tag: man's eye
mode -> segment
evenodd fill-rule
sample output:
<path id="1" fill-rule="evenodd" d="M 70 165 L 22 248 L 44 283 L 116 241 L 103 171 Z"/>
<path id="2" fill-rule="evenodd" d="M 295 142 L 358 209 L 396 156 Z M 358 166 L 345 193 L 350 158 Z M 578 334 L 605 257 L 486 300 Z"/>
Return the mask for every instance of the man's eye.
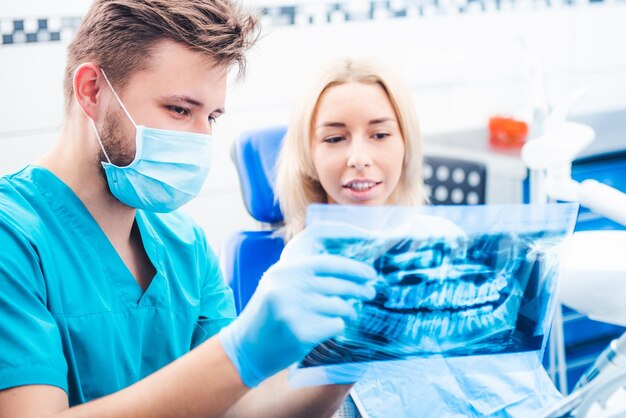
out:
<path id="1" fill-rule="evenodd" d="M 322 141 L 324 142 L 331 143 L 336 143 L 341 141 L 342 139 L 343 141 L 343 137 L 339 136 L 335 136 L 333 137 L 326 138 Z"/>
<path id="2" fill-rule="evenodd" d="M 185 116 L 189 114 L 189 110 L 185 108 L 178 106 L 168 106 L 168 108 L 170 111 L 182 116 Z"/>
<path id="3" fill-rule="evenodd" d="M 212 127 L 217 121 L 217 118 L 214 116 L 209 116 L 208 119 L 209 122 Z"/>

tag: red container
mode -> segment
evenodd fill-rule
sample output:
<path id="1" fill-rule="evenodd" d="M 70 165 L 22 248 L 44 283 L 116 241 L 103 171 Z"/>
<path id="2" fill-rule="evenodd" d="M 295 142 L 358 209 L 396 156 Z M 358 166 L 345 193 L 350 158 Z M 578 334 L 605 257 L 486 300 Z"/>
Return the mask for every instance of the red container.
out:
<path id="1" fill-rule="evenodd" d="M 526 140 L 528 133 L 528 124 L 522 121 L 511 118 L 497 116 L 489 118 L 489 140 L 491 145 L 495 147 L 508 148 L 518 148 L 522 147 Z"/>

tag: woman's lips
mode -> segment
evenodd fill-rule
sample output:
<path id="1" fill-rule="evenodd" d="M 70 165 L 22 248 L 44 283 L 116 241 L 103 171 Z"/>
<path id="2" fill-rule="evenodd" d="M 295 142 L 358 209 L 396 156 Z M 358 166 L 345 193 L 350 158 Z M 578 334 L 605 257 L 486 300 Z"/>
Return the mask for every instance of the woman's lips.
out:
<path id="1" fill-rule="evenodd" d="M 365 200 L 369 198 L 374 194 L 377 187 L 383 181 L 376 181 L 368 179 L 356 179 L 348 182 L 342 185 L 343 189 L 347 191 L 351 198 L 358 200 Z"/>

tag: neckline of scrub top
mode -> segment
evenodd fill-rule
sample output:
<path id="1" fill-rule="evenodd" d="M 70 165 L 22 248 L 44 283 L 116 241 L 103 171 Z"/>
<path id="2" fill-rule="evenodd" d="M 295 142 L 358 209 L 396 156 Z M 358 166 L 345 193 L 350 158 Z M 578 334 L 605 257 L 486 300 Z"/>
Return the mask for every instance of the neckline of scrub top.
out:
<path id="1" fill-rule="evenodd" d="M 156 272 L 145 292 L 128 268 L 111 242 L 82 201 L 69 186 L 48 169 L 35 165 L 30 165 L 25 169 L 30 171 L 35 180 L 39 177 L 45 177 L 46 187 L 42 187 L 35 181 L 35 184 L 50 206 L 60 217 L 70 220 L 75 227 L 82 231 L 82 236 L 90 237 L 89 242 L 94 248 L 96 254 L 102 255 L 102 259 L 114 261 L 113 263 L 101 262 L 102 266 L 105 270 L 115 292 L 124 304 L 133 307 L 141 305 L 153 305 L 162 301 L 161 293 L 163 290 L 165 277 L 161 254 L 159 250 L 162 246 L 162 242 L 149 226 L 144 213 L 140 210 L 136 210 L 135 220 L 139 230 L 143 247 Z"/>

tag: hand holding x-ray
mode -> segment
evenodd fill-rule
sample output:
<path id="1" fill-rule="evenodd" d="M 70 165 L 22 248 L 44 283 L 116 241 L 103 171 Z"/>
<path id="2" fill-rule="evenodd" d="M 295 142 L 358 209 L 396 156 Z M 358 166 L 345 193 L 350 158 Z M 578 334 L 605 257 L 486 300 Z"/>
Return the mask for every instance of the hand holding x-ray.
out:
<path id="1" fill-rule="evenodd" d="M 267 271 L 261 281 L 257 290 L 240 316 L 232 323 L 221 330 L 220 337 L 223 348 L 239 372 L 243 382 L 250 387 L 254 387 L 267 378 L 300 359 L 316 345 L 342 332 L 347 321 L 357 317 L 352 302 L 374 297 L 373 289 L 368 284 L 376 275 L 371 267 L 353 260 L 326 254 L 292 260 L 282 260 Z"/>

